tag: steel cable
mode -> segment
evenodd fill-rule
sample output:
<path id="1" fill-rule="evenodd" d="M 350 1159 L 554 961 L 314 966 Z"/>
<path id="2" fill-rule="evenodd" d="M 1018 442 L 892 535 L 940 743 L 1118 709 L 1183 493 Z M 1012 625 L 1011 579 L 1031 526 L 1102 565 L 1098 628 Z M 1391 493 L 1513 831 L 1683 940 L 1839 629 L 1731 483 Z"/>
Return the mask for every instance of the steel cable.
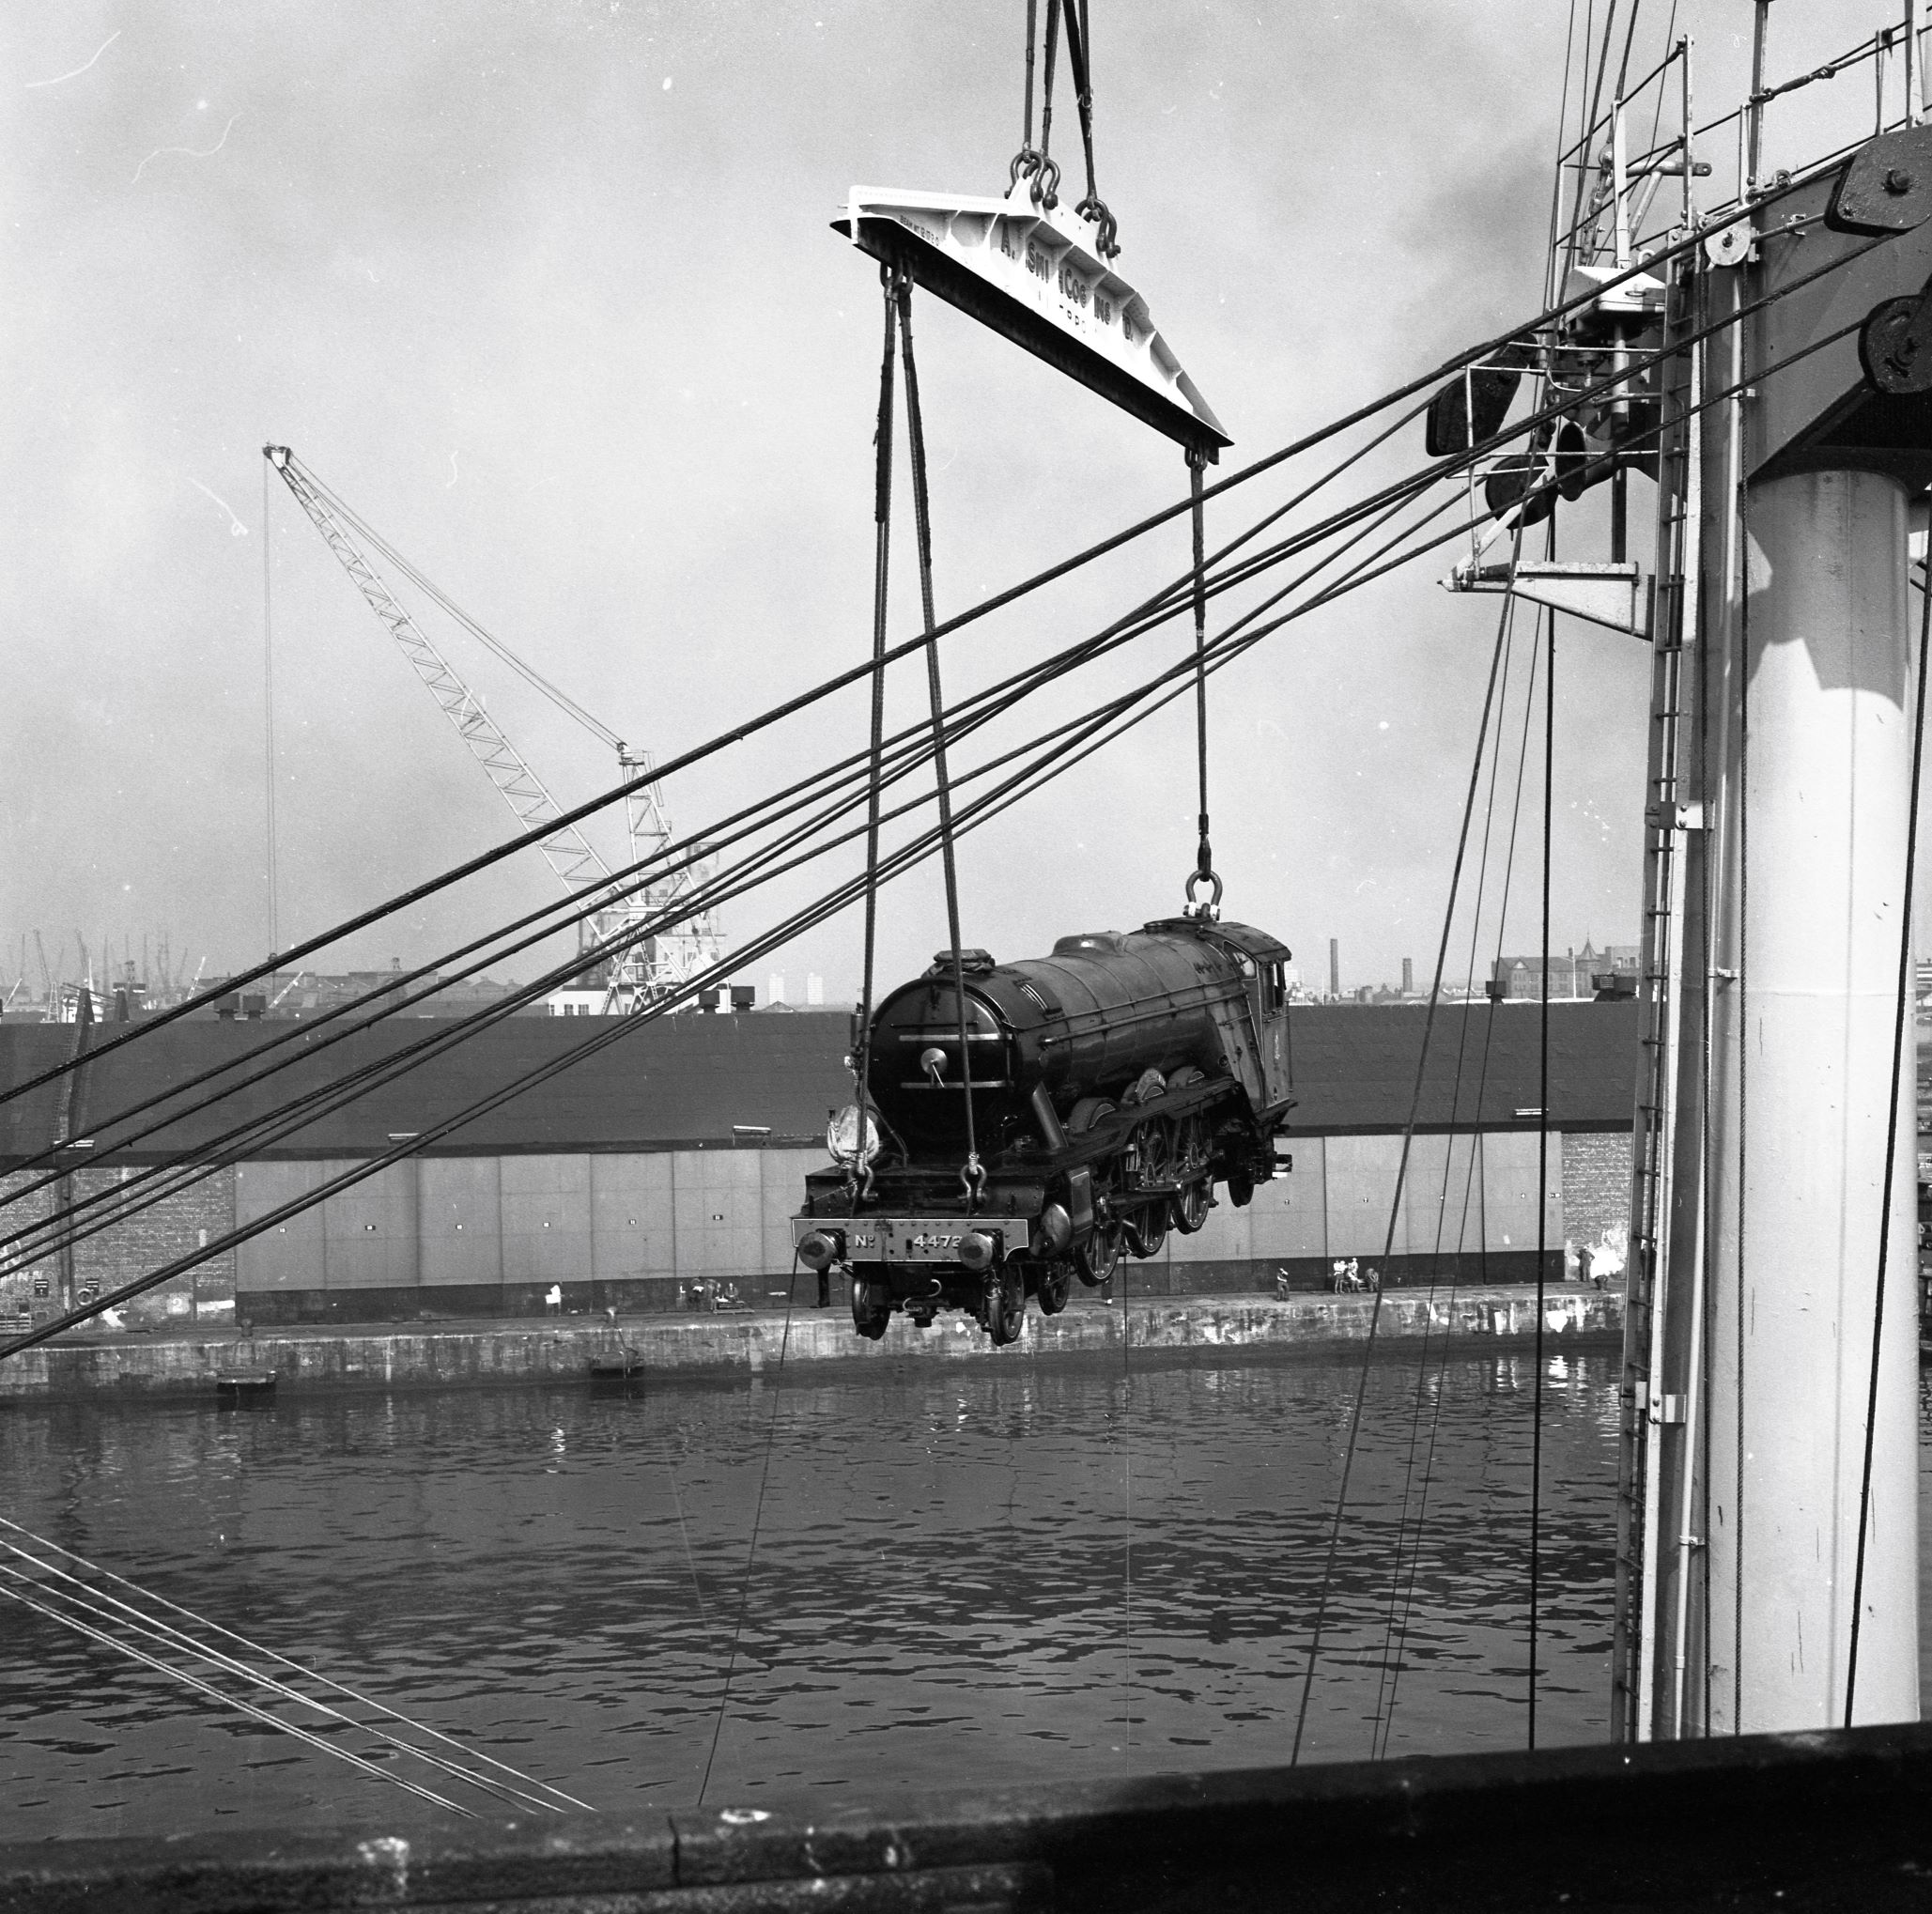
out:
<path id="1" fill-rule="evenodd" d="M 1928 643 L 1932 643 L 1932 590 L 1922 591 L 1922 613 L 1901 916 L 1900 949 L 1880 1212 L 1880 1228 L 1873 1313 L 1870 1372 L 1862 1445 L 1858 1536 L 1848 1643 L 1844 1726 L 1853 1725 L 1871 1502 L 1888 1269 L 1907 1020 L 1912 982 L 1912 910 L 1925 725 Z"/>
<path id="2" fill-rule="evenodd" d="M 1459 833 L 1408 1118 L 1404 1128 L 1383 1261 L 1387 1267 L 1426 1078 L 1426 1071 L 1472 819 L 1478 790 L 1486 739 L 1503 649 L 1504 628 L 1499 625 Z M 1291 1767 L 1299 1761 L 1326 1617 L 1383 1305 L 1384 1289 L 1377 1281 L 1349 1424 L 1349 1431 L 1313 1623 L 1291 1754 Z"/>
<path id="3" fill-rule="evenodd" d="M 1268 635 L 1272 630 L 1276 629 L 1288 620 L 1284 617 L 1274 621 L 1269 625 L 1262 627 L 1236 648 L 1236 656 L 1241 651 L 1244 651 L 1248 645 L 1260 638 Z M 1288 616 L 1291 617 L 1302 615 L 1307 610 L 1323 602 L 1332 594 L 1324 592 L 1307 604 L 1301 607 Z M 1359 571 L 1350 579 L 1350 588 L 1364 581 L 1367 578 L 1380 575 L 1374 571 L 1370 571 L 1365 574 Z M 535 994 L 541 994 L 543 990 L 552 986 L 554 979 L 544 981 L 533 988 Z M 465 1023 L 456 1026 L 460 1030 L 474 1026 L 477 1020 L 465 1020 Z M 1817 349 L 1823 345 L 1831 343 L 1830 339 L 1817 342 L 1811 347 L 1805 348 L 1806 352 Z M 1708 403 L 1714 403 L 1729 394 L 1714 394 Z M 1406 558 L 1417 555 L 1417 551 L 1412 551 L 1402 560 L 1398 560 L 1397 563 L 1406 562 Z M 1228 660 L 1225 656 L 1217 659 L 1216 668 Z M 1225 641 L 1217 641 L 1217 649 L 1223 648 Z M 1804 352 L 1792 357 L 1803 357 Z M 1381 569 L 1385 571 L 1390 567 L 1385 566 Z M 1435 544 L 1441 541 L 1430 541 Z M 1780 368 L 1772 367 L 1773 371 Z M 1417 550 L 1428 548 L 1424 547 Z M 1451 535 L 1458 535 L 1452 532 Z M 1787 360 L 1785 363 L 1791 363 Z"/>
<path id="4" fill-rule="evenodd" d="M 467 1818 L 475 1818 L 474 1812 L 426 1787 L 390 1771 L 255 1704 L 224 1692 L 217 1687 L 54 1606 L 22 1592 L 22 1586 L 35 1587 L 31 1578 L 0 1564 L 0 1595 L 121 1655 L 181 1683 L 224 1706 L 229 1707 L 353 1767 L 369 1777 L 382 1781 Z"/>
<path id="5" fill-rule="evenodd" d="M 107 1628 L 131 1628 L 159 1648 L 176 1649 L 317 1714 L 342 1727 L 360 1732 L 437 1768 L 440 1772 L 494 1795 L 505 1801 L 549 1813 L 564 1813 L 571 1806 L 594 1813 L 589 1805 L 496 1762 L 490 1765 L 559 1797 L 552 1801 L 424 1749 L 382 1728 L 362 1721 L 285 1682 L 143 1613 L 130 1603 L 105 1594 L 18 1544 L 0 1540 L 0 1549 L 81 1593 L 40 1585 L 42 1597 L 68 1604 Z M 423 1727 L 385 1706 L 382 1713 L 415 1729 Z"/>
<path id="6" fill-rule="evenodd" d="M 841 671 L 700 745 L 456 865 L 225 980 L 221 991 L 210 989 L 160 1012 L 100 1046 L 102 1052 L 137 1040 L 213 1002 L 222 992 L 239 989 L 417 903 L 584 819 L 799 712 L 870 675 L 871 661 Z M 1513 339 L 1551 324 L 1643 271 L 1648 271 L 1736 220 L 1753 216 L 1796 186 L 1769 194 L 1589 289 L 1339 417 L 1204 489 L 1208 498 L 1247 482 L 1491 354 Z M 935 636 L 943 637 L 1115 550 L 1190 509 L 1191 499 L 1167 507 L 993 595 L 937 625 Z M 24 1094 L 71 1068 L 64 1063 L 0 1091 L 0 1104 Z M 1472 449 L 1468 458 L 1481 457 L 1528 428 L 1519 426 Z M 924 634 L 889 651 L 889 665 L 924 646 Z M 1620 375 L 1619 383 L 1646 367 L 1635 362 Z M 1807 281 L 1800 279 L 1772 297 L 1785 297 Z"/>
<path id="7" fill-rule="evenodd" d="M 1534 628 L 1531 644 L 1531 675 L 1526 691 L 1523 725 L 1519 746 L 1507 845 L 1494 937 L 1495 959 L 1498 965 L 1504 952 L 1516 844 L 1528 757 L 1529 732 L 1533 714 L 1538 658 Z M 1386 1755 L 1412 1617 L 1419 1558 L 1412 1549 L 1409 1574 L 1402 1598 L 1402 1612 L 1389 1676 L 1387 1705 L 1383 1719 L 1383 1756 Z M 1417 1520 L 1418 1542 L 1432 1481 L 1442 1409 L 1440 1375 L 1446 1373 L 1447 1339 L 1454 1327 L 1445 1333 L 1437 1395 L 1424 1462 Z M 1478 918 L 1488 859 L 1489 841 L 1495 815 L 1495 785 L 1502 754 L 1499 747 L 1493 758 L 1476 891 Z M 1486 1099 L 1496 1017 L 1493 1007 L 1485 1020 L 1484 1038 L 1477 1069 L 1476 1106 L 1479 1114 Z M 1475 1181 L 1477 1152 L 1472 1148 L 1464 1181 L 1463 1218 L 1465 1226 Z M 1505 711 L 1510 658 L 1506 655 L 1499 703 Z M 1472 928 L 1470 976 L 1472 980 L 1479 922 Z M 1481 1258 L 1487 1274 L 1486 1232 Z"/>

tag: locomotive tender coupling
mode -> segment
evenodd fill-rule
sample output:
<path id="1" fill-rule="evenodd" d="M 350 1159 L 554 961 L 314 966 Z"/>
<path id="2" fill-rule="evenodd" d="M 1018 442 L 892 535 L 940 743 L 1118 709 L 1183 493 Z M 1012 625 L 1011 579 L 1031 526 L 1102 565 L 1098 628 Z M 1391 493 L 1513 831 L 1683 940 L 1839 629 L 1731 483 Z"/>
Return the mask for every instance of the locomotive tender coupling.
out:
<path id="1" fill-rule="evenodd" d="M 845 1273 L 858 1333 L 877 1340 L 898 1310 L 924 1328 L 942 1308 L 969 1313 L 997 1344 L 1018 1338 L 1029 1294 L 1049 1316 L 1066 1307 L 1073 1282 L 1106 1284 L 1127 1258 L 1157 1255 L 1170 1232 L 1200 1229 L 1221 1186 L 1238 1207 L 1275 1170 L 1274 1141 L 1291 1105 L 1285 965 L 1292 953 L 1271 936 L 1246 926 L 1185 916 L 1135 931 L 1062 937 L 1047 958 L 1000 965 L 980 949 L 960 952 L 965 1004 L 955 988 L 955 953 L 940 952 L 926 974 L 882 998 L 868 1032 L 855 1032 L 854 1070 L 863 1065 L 870 1103 L 837 1112 L 827 1134 L 833 1165 L 811 1174 L 793 1229 L 800 1261 L 814 1271 Z"/>

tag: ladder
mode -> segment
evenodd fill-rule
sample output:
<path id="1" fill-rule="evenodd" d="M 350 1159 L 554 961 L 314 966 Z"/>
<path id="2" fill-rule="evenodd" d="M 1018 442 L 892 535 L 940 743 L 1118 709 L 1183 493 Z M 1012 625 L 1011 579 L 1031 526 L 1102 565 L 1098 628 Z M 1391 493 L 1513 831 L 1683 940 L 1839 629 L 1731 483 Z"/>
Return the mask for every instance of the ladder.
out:
<path id="1" fill-rule="evenodd" d="M 1619 1741 L 1651 1739 L 1658 1643 L 1643 1618 L 1653 1613 L 1660 1566 L 1661 1484 L 1652 1433 L 1666 1410 L 1659 1383 L 1670 1265 L 1673 1158 L 1677 1143 L 1686 879 L 1684 838 L 1703 821 L 1687 798 L 1684 766 L 1686 656 L 1697 644 L 1696 583 L 1699 566 L 1702 356 L 1695 348 L 1663 362 L 1652 678 L 1646 778 L 1639 1008 L 1640 1062 L 1633 1111 L 1631 1199 L 1621 1381 L 1612 1730 Z M 1665 318 L 1665 340 L 1691 331 L 1697 279 L 1692 261 L 1679 260 L 1672 271 Z"/>

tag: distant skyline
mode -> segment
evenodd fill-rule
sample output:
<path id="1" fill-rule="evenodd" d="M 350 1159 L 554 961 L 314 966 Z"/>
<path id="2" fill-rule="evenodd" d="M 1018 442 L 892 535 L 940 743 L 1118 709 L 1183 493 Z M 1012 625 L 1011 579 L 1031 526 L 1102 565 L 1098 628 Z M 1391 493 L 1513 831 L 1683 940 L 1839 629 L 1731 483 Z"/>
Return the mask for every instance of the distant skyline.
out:
<path id="1" fill-rule="evenodd" d="M 867 654 L 879 311 L 875 269 L 826 229 L 855 179 L 997 192 L 1018 140 L 1024 6 L 549 4 L 149 6 L 84 3 L 5 22 L 8 394 L 4 403 L 9 715 L 0 769 L 0 971 L 39 926 L 49 949 L 162 933 L 220 972 L 266 955 L 264 549 L 272 610 L 279 921 L 286 943 L 508 836 L 511 819 L 259 455 L 286 442 L 442 587 L 629 742 L 669 756 Z M 1564 54 L 1564 10 L 1470 4 L 1316 9 L 1121 0 L 1093 9 L 1097 160 L 1131 276 L 1237 443 L 1216 477 L 1537 310 Z M 1332 934 L 1358 979 L 1430 969 L 1497 604 L 1442 592 L 1442 552 L 1275 638 L 1212 687 L 1213 810 L 1228 913 L 1274 930 L 1323 982 Z M 1176 449 L 929 299 L 919 304 L 941 616 L 1182 494 Z M 1194 849 L 1193 735 L 1180 705 L 962 845 L 964 936 L 1005 958 L 1175 912 Z M 1559 640 L 1553 911 L 1560 921 L 1616 925 L 1636 915 L 1647 662 L 1642 646 L 1568 622 Z M 1180 525 L 947 648 L 948 687 L 967 690 L 1110 616 L 1185 562 Z M 858 697 L 672 781 L 670 814 L 691 829 L 863 740 Z M 553 894 L 533 858 L 312 961 L 329 971 L 417 962 Z M 615 761 L 483 653 L 451 651 L 565 803 L 612 782 Z M 893 888 L 881 918 L 881 978 L 922 968 L 945 934 L 931 871 Z M 822 975 L 830 999 L 857 994 L 858 927 L 851 911 L 743 970 Z M 1794 71 L 1896 11 L 1848 4 L 1773 15 L 1774 65 Z M 1736 93 L 1751 8 L 1701 0 L 1677 15 L 1698 36 L 1700 98 Z M 1534 923 L 1535 765 L 1524 783 L 1507 945 Z M 816 872 L 722 911 L 734 944 L 815 893 Z M 918 628 L 908 503 L 895 548 L 893 636 Z M 1263 481 L 1210 509 L 1211 537 L 1283 497 Z M 1078 131 L 1063 92 L 1056 147 L 1075 178 Z M 1498 895 L 1510 808 L 1504 790 L 1488 886 Z"/>

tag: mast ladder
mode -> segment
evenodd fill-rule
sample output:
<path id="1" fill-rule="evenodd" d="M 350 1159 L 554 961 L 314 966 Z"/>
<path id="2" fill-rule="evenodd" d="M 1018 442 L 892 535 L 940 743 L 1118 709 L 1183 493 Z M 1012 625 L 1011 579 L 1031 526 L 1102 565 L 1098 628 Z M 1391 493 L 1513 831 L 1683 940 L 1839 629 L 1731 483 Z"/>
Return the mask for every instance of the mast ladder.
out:
<path id="1" fill-rule="evenodd" d="M 1657 579 L 1646 791 L 1642 944 L 1638 994 L 1642 1066 L 1635 1093 L 1626 1309 L 1621 1382 L 1612 1724 L 1618 1740 L 1650 1739 L 1657 1643 L 1643 1618 L 1653 1612 L 1659 1564 L 1660 1493 L 1649 1429 L 1656 1419 L 1671 1244 L 1674 1154 L 1677 1123 L 1681 971 L 1686 878 L 1683 836 L 1692 826 L 1683 787 L 1684 656 L 1696 636 L 1697 372 L 1684 356 L 1664 360 L 1659 474 Z M 1671 275 L 1665 336 L 1689 329 L 1693 276 L 1680 265 Z"/>

